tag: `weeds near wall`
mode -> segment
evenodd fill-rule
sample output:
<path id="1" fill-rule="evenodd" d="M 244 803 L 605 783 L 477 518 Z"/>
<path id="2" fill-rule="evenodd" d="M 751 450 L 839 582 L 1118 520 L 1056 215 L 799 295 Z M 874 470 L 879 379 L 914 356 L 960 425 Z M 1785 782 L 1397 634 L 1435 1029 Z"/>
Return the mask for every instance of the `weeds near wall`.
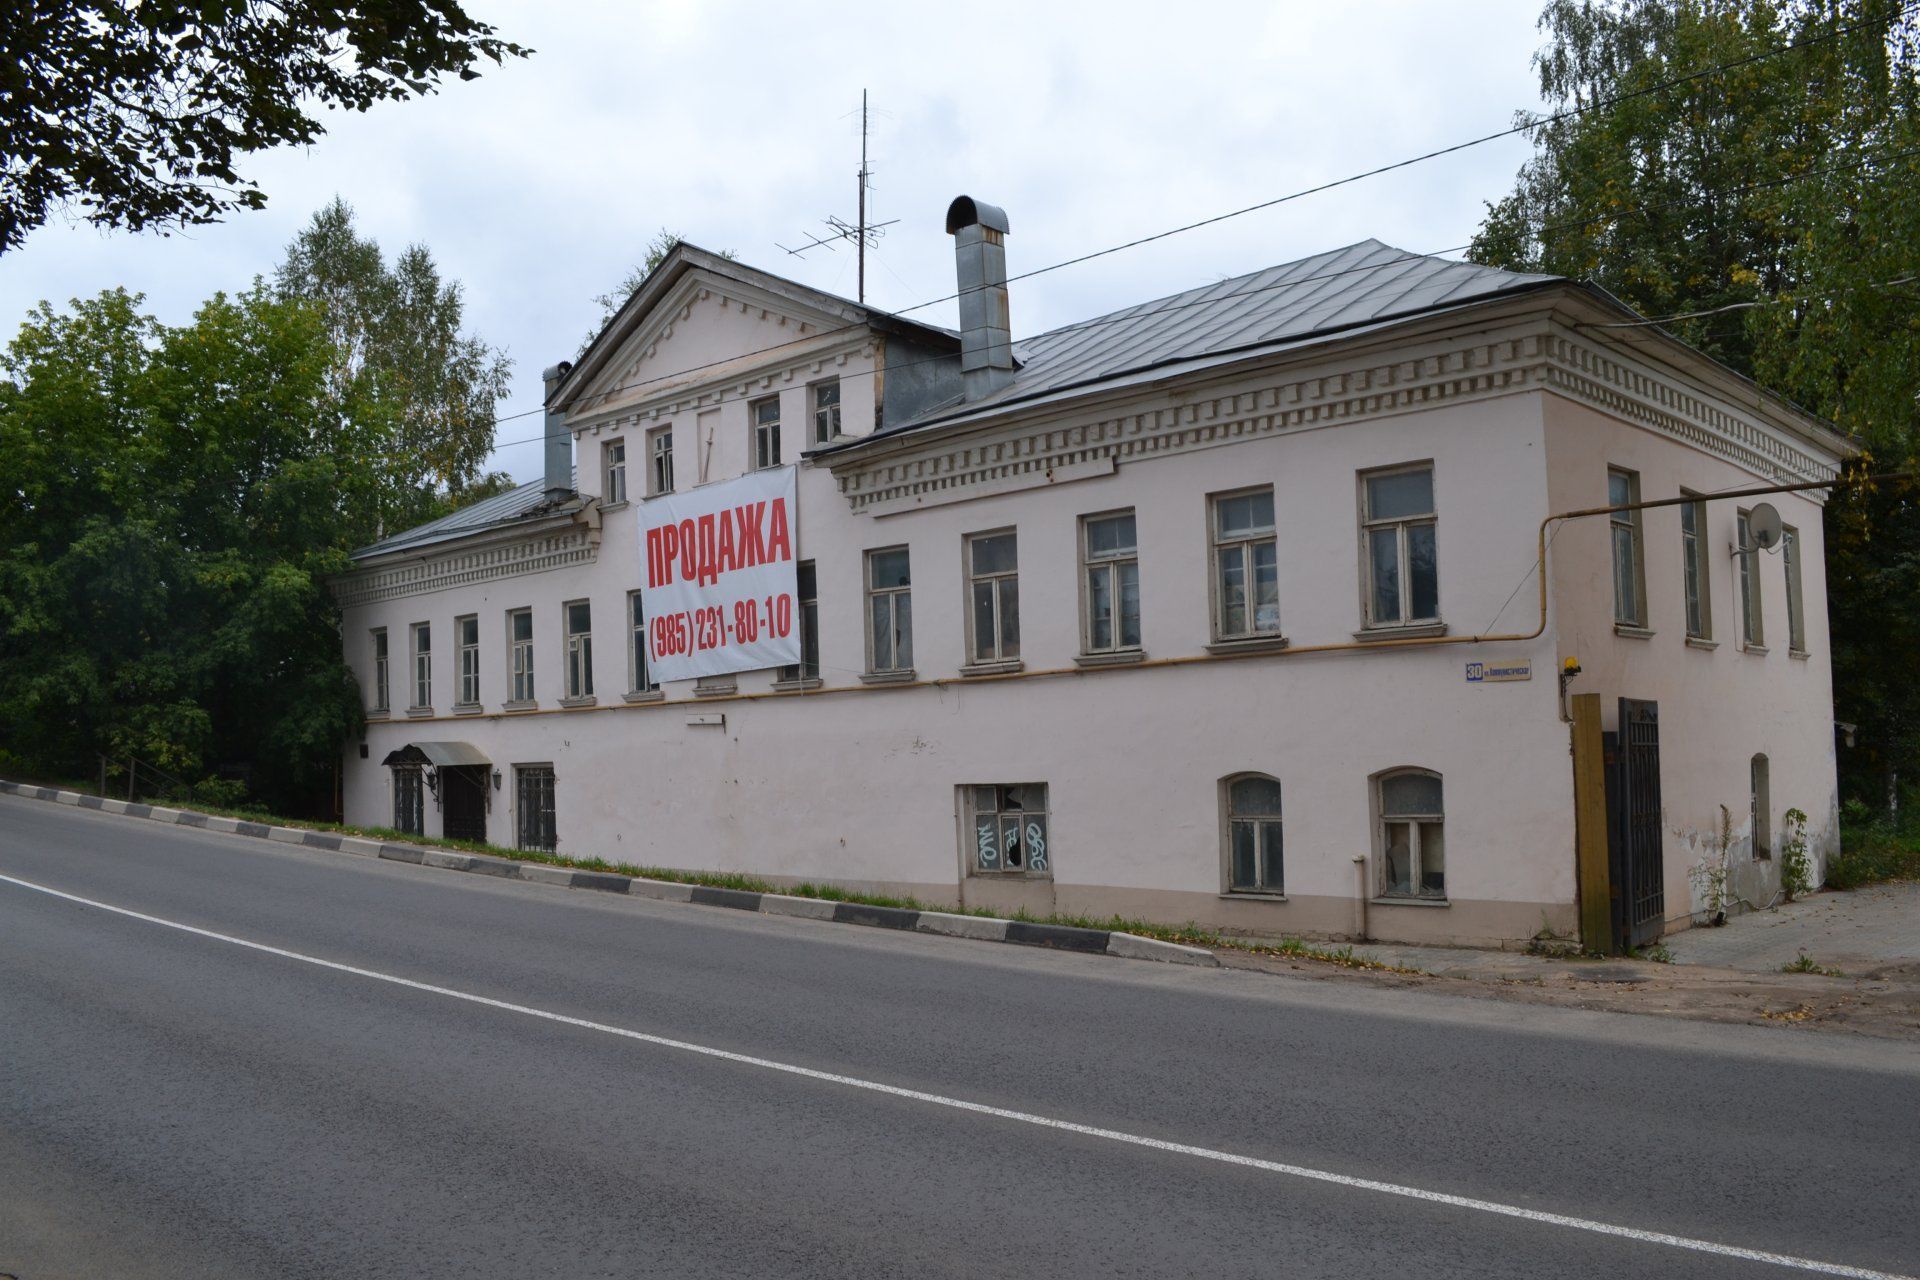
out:
<path id="1" fill-rule="evenodd" d="M 1688 875 L 1697 895 L 1704 898 L 1707 904 L 1705 909 L 1708 923 L 1718 926 L 1725 923 L 1729 869 L 1729 853 L 1731 842 L 1731 815 L 1726 805 L 1721 804 L 1722 823 L 1717 838 L 1717 848 L 1711 856 L 1704 858 L 1689 869 Z"/>
<path id="2" fill-rule="evenodd" d="M 1811 861 L 1808 854 L 1807 828 L 1808 818 L 1805 812 L 1791 807 L 1784 816 L 1785 838 L 1781 847 L 1781 891 L 1786 901 L 1791 902 L 1811 891 L 1813 885 Z"/>
<path id="3" fill-rule="evenodd" d="M 1876 815 L 1856 801 L 1849 801 L 1842 811 L 1842 851 L 1828 857 L 1826 883 L 1833 890 L 1850 890 L 1874 883 L 1898 880 L 1920 880 L 1920 831 L 1914 830 L 1910 822 L 1903 825 L 1884 815 Z"/>

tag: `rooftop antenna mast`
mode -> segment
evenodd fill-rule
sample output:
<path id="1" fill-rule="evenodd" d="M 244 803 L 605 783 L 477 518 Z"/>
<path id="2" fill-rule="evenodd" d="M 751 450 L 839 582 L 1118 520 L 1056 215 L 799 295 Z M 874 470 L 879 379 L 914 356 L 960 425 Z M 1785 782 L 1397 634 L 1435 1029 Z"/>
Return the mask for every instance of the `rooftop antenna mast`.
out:
<path id="1" fill-rule="evenodd" d="M 863 89 L 860 113 L 861 159 L 857 177 L 857 221 L 851 224 L 836 215 L 823 219 L 829 234 L 823 237 L 810 232 L 802 232 L 808 242 L 795 248 L 775 244 L 790 254 L 799 257 L 816 248 L 836 249 L 840 242 L 852 242 L 857 249 L 857 301 L 865 303 L 865 258 L 868 247 L 876 247 L 885 228 L 897 224 L 897 219 L 872 224 L 868 223 L 868 197 L 871 173 L 868 160 L 869 118 L 867 91 Z"/>

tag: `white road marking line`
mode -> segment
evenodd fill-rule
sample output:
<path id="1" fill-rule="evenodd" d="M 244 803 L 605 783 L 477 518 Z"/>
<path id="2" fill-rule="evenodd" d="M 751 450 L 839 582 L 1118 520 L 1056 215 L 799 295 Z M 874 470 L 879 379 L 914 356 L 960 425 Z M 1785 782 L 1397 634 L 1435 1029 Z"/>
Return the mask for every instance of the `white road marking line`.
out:
<path id="1" fill-rule="evenodd" d="M 716 1059 L 942 1107 L 1265 1172 L 1639 1242 L 1854 1280 L 1920 1280 L 1916 1277 L 1635 1228 L 1301 1166 L 1056 1119 L 730 1051 L 570 1016 L 317 957 L 112 905 L 0 873 L 0 880 L 32 891 L 165 928 L 334 971 L 522 1015 Z"/>

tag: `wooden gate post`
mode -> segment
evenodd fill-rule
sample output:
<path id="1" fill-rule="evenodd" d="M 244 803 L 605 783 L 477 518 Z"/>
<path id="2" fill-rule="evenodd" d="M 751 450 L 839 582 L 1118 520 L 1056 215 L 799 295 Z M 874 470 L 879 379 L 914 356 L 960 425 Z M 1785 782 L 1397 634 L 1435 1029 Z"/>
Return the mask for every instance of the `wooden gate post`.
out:
<path id="1" fill-rule="evenodd" d="M 1614 954 L 1612 922 L 1605 770 L 1600 698 L 1597 693 L 1583 693 L 1571 697 L 1576 850 L 1582 945 L 1590 952 Z"/>

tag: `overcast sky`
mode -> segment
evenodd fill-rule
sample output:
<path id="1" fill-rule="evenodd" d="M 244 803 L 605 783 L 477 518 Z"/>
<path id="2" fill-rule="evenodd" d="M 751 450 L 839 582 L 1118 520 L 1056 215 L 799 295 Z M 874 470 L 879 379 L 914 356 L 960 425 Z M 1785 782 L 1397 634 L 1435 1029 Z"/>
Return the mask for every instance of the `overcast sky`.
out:
<path id="1" fill-rule="evenodd" d="M 696 3 L 523 3 L 475 0 L 468 9 L 535 53 L 429 99 L 326 117 L 330 133 L 311 149 L 261 154 L 246 166 L 270 197 L 267 209 L 165 238 L 55 223 L 0 259 L 0 321 L 8 337 L 30 307 L 125 285 L 165 322 L 183 322 L 212 291 L 241 289 L 275 265 L 296 230 L 336 192 L 356 208 L 360 227 L 390 253 L 418 240 L 466 291 L 468 328 L 514 358 L 511 414 L 539 406 L 541 367 L 573 355 L 598 312 L 591 299 L 621 279 L 659 228 L 824 290 L 854 293 L 852 251 L 785 254 L 827 215 L 854 216 L 860 90 L 871 92 L 874 220 L 897 219 L 868 263 L 868 302 L 899 309 L 954 291 L 953 256 L 941 221 L 950 198 L 965 193 L 1007 209 L 1009 270 L 1017 273 L 1500 129 L 1539 99 L 1531 64 L 1540 0 L 1473 3 L 1015 4 L 827 6 Z M 1369 237 L 1414 251 L 1458 251 L 1529 152 L 1516 137 L 1013 285 L 1011 304 L 1015 337 Z M 525 480 L 539 473 L 538 418 L 502 422 L 494 464 Z M 952 303 L 913 314 L 952 325 Z"/>

